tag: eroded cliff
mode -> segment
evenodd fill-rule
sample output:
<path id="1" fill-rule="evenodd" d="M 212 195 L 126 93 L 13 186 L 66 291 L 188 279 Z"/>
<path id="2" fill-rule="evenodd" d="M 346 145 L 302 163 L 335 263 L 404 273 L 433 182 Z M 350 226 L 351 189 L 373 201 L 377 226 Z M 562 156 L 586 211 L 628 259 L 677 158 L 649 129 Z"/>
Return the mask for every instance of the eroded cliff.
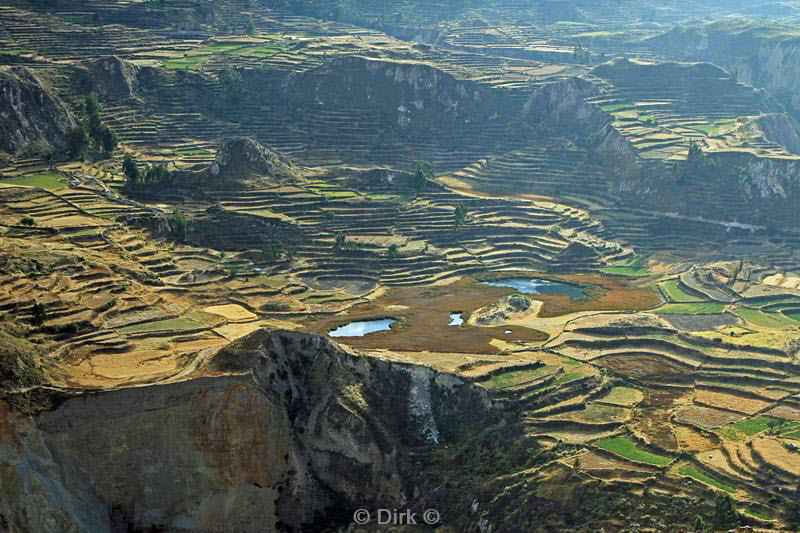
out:
<path id="1" fill-rule="evenodd" d="M 28 418 L 4 406 L 0 447 L 0 492 L 15 495 L 0 502 L 2 521 L 15 531 L 103 531 L 156 528 L 221 531 L 262 531 L 289 530 L 314 523 L 347 524 L 355 508 L 412 506 L 422 490 L 409 451 L 454 438 L 453 427 L 490 420 L 496 411 L 478 388 L 425 367 L 395 363 L 354 354 L 319 336 L 260 330 L 219 351 L 196 376 L 183 382 L 76 394 L 57 407 Z"/>

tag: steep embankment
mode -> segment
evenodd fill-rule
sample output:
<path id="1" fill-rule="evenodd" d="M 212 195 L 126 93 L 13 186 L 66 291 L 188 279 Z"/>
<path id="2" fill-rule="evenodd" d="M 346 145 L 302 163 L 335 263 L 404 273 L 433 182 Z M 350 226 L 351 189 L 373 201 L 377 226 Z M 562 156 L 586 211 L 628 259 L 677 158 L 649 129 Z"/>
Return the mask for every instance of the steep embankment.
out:
<path id="1" fill-rule="evenodd" d="M 45 152 L 55 149 L 60 150 L 66 148 L 66 135 L 73 122 L 71 115 L 59 98 L 54 94 L 43 80 L 26 67 L 0 67 L 0 150 L 13 155 L 20 155 L 34 151 Z"/>
<path id="2" fill-rule="evenodd" d="M 674 63 L 653 65 L 622 60 L 600 65 L 586 78 L 574 78 L 540 88 L 532 94 L 525 107 L 525 118 L 543 127 L 556 128 L 577 142 L 588 145 L 594 161 L 600 164 L 608 177 L 608 193 L 625 206 L 733 222 L 796 226 L 795 206 L 800 199 L 800 161 L 769 142 L 768 137 L 779 138 L 782 146 L 793 148 L 797 140 L 797 124 L 778 111 L 777 104 L 767 95 L 731 80 L 723 70 L 711 65 Z M 688 161 L 686 154 L 693 140 L 708 152 Z M 761 144 L 776 157 L 761 156 L 753 147 Z"/>
<path id="3" fill-rule="evenodd" d="M 744 20 L 735 20 L 688 27 L 679 27 L 648 40 L 649 47 L 661 54 L 666 52 L 689 60 L 712 61 L 737 74 L 738 79 L 755 86 L 765 88 L 796 114 L 800 110 L 800 33 L 795 27 L 763 22 L 755 22 Z"/>
<path id="4" fill-rule="evenodd" d="M 0 521 L 19 531 L 107 531 L 123 527 L 255 531 L 298 526 L 318 520 L 328 525 L 351 518 L 354 508 L 410 506 L 421 485 L 408 454 L 413 448 L 453 438 L 452 428 L 477 423 L 487 425 L 495 410 L 478 388 L 425 367 L 386 362 L 353 354 L 319 336 L 261 330 L 219 351 L 203 369 L 203 375 L 182 382 L 74 395 L 56 408 L 26 419 L 2 406 L 0 421 L 0 493 L 11 496 L 0 501 Z"/>

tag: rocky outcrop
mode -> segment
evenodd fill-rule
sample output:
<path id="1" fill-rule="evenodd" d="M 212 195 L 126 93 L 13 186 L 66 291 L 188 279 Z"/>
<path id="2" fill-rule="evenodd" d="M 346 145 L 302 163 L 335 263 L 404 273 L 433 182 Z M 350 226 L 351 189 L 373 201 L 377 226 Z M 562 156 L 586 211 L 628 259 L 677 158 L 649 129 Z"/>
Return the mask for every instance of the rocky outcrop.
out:
<path id="1" fill-rule="evenodd" d="M 102 58 L 88 61 L 82 65 L 85 70 L 86 80 L 93 90 L 103 97 L 129 98 L 138 96 L 139 86 L 138 74 L 139 67 L 117 56 Z"/>
<path id="2" fill-rule="evenodd" d="M 236 138 L 224 142 L 217 150 L 217 155 L 215 160 L 207 170 L 207 174 L 211 179 L 228 180 L 240 180 L 255 177 L 265 177 L 279 181 L 291 179 L 297 176 L 296 170 L 288 159 L 276 152 L 263 146 L 252 138 Z"/>
<path id="3" fill-rule="evenodd" d="M 272 184 L 294 179 L 299 176 L 299 172 L 288 158 L 250 138 L 242 137 L 227 140 L 217 148 L 217 156 L 210 166 L 189 170 L 178 171 L 174 173 L 174 181 L 179 184 L 190 184 L 201 180 L 205 185 L 212 187 L 219 184 L 241 186 L 249 182 L 256 182 L 261 185 Z"/>
<path id="4" fill-rule="evenodd" d="M 334 526 L 341 516 L 346 524 L 355 508 L 411 506 L 419 488 L 409 450 L 450 439 L 460 420 L 491 419 L 495 409 L 478 388 L 426 367 L 390 362 L 354 354 L 319 336 L 260 330 L 222 349 L 203 366 L 198 375 L 182 382 L 99 392 L 86 392 L 66 400 L 58 407 L 29 418 L 0 409 L 0 493 L 14 495 L 0 500 L 0 516 L 15 531 L 99 531 L 156 528 L 200 531 L 269 531 L 310 526 L 315 520 Z"/>
<path id="5" fill-rule="evenodd" d="M 515 316 L 529 311 L 533 303 L 529 298 L 521 294 L 514 294 L 503 297 L 495 303 L 477 310 L 473 312 L 469 322 L 479 325 L 492 325 L 503 324 Z"/>
<path id="6" fill-rule="evenodd" d="M 350 108 L 356 102 L 368 108 L 374 108 L 378 116 L 389 119 L 389 125 L 401 130 L 418 132 L 430 127 L 440 128 L 446 124 L 479 124 L 491 121 L 508 122 L 516 116 L 517 106 L 511 105 L 507 96 L 471 80 L 458 79 L 452 74 L 422 62 L 396 61 L 350 56 L 331 60 L 316 69 L 292 76 L 286 81 L 284 90 L 287 96 L 312 107 L 323 109 Z"/>
<path id="7" fill-rule="evenodd" d="M 74 122 L 68 110 L 58 97 L 53 93 L 43 80 L 26 67 L 0 67 L 0 150 L 13 155 L 20 155 L 33 152 L 46 152 L 65 149 L 67 132 Z"/>

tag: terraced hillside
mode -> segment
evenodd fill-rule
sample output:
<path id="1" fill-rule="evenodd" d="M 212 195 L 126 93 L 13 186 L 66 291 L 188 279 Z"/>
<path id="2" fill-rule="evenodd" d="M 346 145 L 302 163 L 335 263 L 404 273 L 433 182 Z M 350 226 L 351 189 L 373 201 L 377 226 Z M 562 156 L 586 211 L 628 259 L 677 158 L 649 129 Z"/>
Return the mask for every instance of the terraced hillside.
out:
<path id="1" fill-rule="evenodd" d="M 800 130 L 792 101 L 794 69 L 777 76 L 773 65 L 794 60 L 792 27 L 734 22 L 732 16 L 791 21 L 799 12 L 794 2 L 579 0 L 440 2 L 279 0 L 54 2 L 10 1 L 0 7 L 0 520 L 0 531 L 310 531 L 359 529 L 362 513 L 391 508 L 427 516 L 426 526 L 444 531 L 728 531 L 744 525 L 769 531 L 800 527 L 800 265 L 797 208 L 800 203 Z"/>

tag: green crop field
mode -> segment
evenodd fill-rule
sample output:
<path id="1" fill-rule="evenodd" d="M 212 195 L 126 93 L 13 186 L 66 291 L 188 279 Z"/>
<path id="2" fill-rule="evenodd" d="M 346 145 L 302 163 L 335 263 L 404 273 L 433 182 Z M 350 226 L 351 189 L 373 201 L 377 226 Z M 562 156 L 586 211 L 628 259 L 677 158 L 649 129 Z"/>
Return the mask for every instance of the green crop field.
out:
<path id="1" fill-rule="evenodd" d="M 753 436 L 767 431 L 771 434 L 779 435 L 791 438 L 798 438 L 794 434 L 800 431 L 800 422 L 796 421 L 791 421 L 779 418 L 763 415 L 759 415 L 742 420 L 717 428 L 716 432 L 725 439 L 735 441 L 744 441 Z"/>
<path id="2" fill-rule="evenodd" d="M 777 329 L 782 329 L 788 326 L 798 325 L 798 321 L 781 314 L 775 313 L 765 313 L 755 309 L 743 307 L 734 310 L 733 314 L 756 326 Z"/>
<path id="3" fill-rule="evenodd" d="M 626 437 L 614 437 L 595 442 L 595 446 L 630 460 L 661 466 L 668 464 L 673 460 L 668 457 L 655 454 L 637 447 L 636 444 Z"/>
<path id="4" fill-rule="evenodd" d="M 699 303 L 671 303 L 665 304 L 653 311 L 658 314 L 696 314 L 700 315 L 705 314 L 717 314 L 722 313 L 725 309 L 725 304 L 709 302 L 703 302 Z"/>
<path id="5" fill-rule="evenodd" d="M 0 183 L 11 184 L 23 186 L 37 187 L 48 190 L 57 190 L 65 187 L 65 184 L 59 180 L 63 177 L 59 174 L 55 173 L 43 173 L 41 174 L 29 175 L 18 178 L 8 178 L 0 179 Z"/>
<path id="6" fill-rule="evenodd" d="M 601 268 L 600 271 L 611 274 L 633 277 L 642 277 L 650 275 L 649 269 L 645 266 L 643 266 L 648 256 L 640 253 L 631 258 L 613 263 L 609 267 Z"/>
<path id="7" fill-rule="evenodd" d="M 785 296 L 780 296 L 772 298 L 754 301 L 747 301 L 746 305 L 750 307 L 759 309 L 763 308 L 767 306 L 778 304 L 795 304 L 800 305 L 800 298 L 793 296 L 787 295 Z"/>
<path id="8" fill-rule="evenodd" d="M 681 288 L 678 280 L 669 280 L 660 284 L 661 289 L 670 302 L 683 303 L 701 302 L 706 300 L 702 298 L 686 292 Z"/>
<path id="9" fill-rule="evenodd" d="M 736 492 L 736 488 L 722 482 L 706 474 L 700 470 L 690 465 L 686 465 L 678 469 L 679 473 L 697 480 L 701 482 L 719 489 L 731 494 Z"/>

